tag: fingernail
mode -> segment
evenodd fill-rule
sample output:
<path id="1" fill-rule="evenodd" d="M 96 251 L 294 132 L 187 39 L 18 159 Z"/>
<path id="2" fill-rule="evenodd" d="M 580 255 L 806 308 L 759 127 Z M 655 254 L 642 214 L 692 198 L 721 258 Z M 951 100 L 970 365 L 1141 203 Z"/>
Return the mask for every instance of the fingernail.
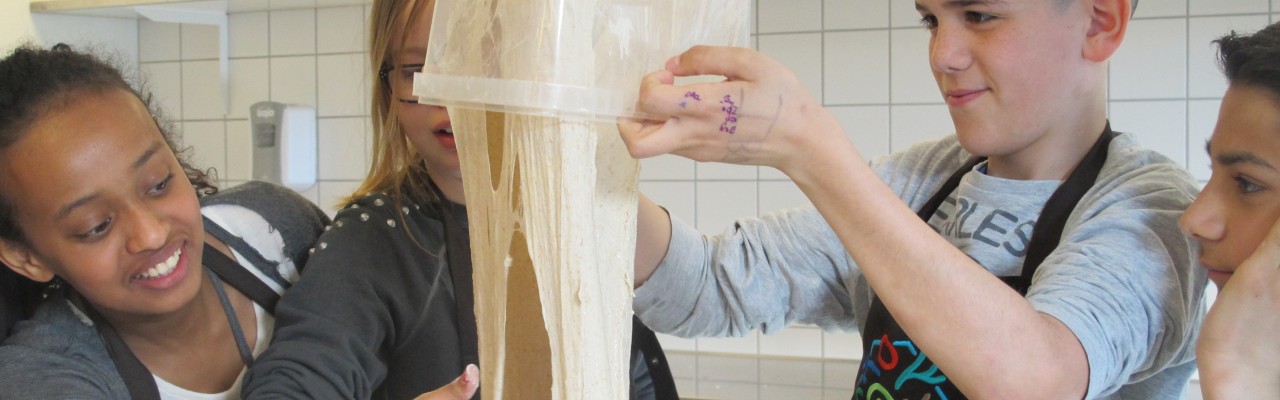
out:
<path id="1" fill-rule="evenodd" d="M 473 376 L 478 375 L 478 367 L 473 364 L 468 364 L 464 373 L 463 378 L 464 383 L 471 383 Z"/>

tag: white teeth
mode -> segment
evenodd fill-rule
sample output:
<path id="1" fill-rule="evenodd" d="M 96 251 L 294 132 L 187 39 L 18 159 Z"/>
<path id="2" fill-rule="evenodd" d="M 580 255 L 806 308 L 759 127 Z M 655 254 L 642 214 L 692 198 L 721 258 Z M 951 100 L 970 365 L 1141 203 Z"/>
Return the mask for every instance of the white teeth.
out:
<path id="1" fill-rule="evenodd" d="M 177 265 L 182 253 L 181 248 L 166 260 L 154 266 L 143 273 L 134 277 L 138 279 L 153 279 L 166 276 L 173 272 Z"/>

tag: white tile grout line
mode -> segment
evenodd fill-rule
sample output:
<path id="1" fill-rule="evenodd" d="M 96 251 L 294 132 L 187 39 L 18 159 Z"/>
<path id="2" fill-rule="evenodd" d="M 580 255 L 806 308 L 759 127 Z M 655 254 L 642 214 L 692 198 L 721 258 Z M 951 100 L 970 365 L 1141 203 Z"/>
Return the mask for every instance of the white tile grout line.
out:
<path id="1" fill-rule="evenodd" d="M 1189 17 L 1185 20 L 1184 39 L 1184 91 L 1184 97 L 1190 98 L 1191 94 L 1190 91 L 1191 73 L 1190 69 L 1191 49 L 1190 39 L 1191 35 L 1191 18 Z M 1184 145 L 1183 154 L 1184 168 L 1190 171 L 1190 138 L 1191 134 L 1190 113 L 1190 100 L 1184 101 L 1184 126 L 1183 139 Z M 1190 15 L 1188 1 L 1188 15 Z"/>
<path id="2" fill-rule="evenodd" d="M 320 198 L 319 191 L 320 182 L 319 171 L 319 165 L 320 161 L 319 156 L 319 122 L 318 117 L 320 113 L 318 88 L 320 84 L 319 73 L 319 58 L 317 54 L 319 51 L 319 23 L 318 19 L 319 15 L 319 8 L 312 9 L 313 25 L 313 48 L 312 53 L 314 73 L 313 98 L 317 119 L 314 123 L 316 139 L 316 147 L 317 155 L 313 158 L 314 162 L 316 180 L 315 184 L 317 192 L 317 198 Z"/>
<path id="3" fill-rule="evenodd" d="M 888 47 L 887 45 L 888 52 L 887 57 L 889 86 L 888 97 L 888 130 L 887 134 L 888 154 L 894 153 L 894 115 L 896 108 L 894 103 L 893 88 L 892 84 L 894 75 L 893 60 L 894 37 L 893 20 L 893 8 L 891 0 L 884 0 L 889 2 L 887 12 L 887 21 Z"/>

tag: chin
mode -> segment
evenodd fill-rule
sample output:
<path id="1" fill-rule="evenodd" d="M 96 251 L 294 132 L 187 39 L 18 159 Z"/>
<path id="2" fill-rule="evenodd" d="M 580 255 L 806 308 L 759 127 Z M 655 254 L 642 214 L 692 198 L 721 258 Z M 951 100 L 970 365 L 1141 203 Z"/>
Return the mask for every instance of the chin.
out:
<path id="1" fill-rule="evenodd" d="M 1006 143 L 1001 143 L 999 138 L 992 138 L 992 131 L 988 130 L 970 127 L 962 128 L 958 125 L 956 135 L 961 146 L 968 152 L 975 155 L 989 157 L 993 155 L 998 155 L 1002 151 L 998 148 Z"/>

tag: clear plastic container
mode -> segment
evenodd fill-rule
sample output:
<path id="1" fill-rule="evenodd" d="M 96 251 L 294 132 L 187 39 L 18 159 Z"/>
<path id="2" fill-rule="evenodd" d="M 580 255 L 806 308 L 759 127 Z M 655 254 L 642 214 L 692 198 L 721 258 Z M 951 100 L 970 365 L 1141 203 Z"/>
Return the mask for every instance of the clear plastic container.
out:
<path id="1" fill-rule="evenodd" d="M 746 47 L 749 43 L 750 0 L 437 0 L 423 72 L 415 76 L 414 93 L 422 103 L 446 106 L 564 118 L 614 121 L 618 116 L 645 117 L 634 110 L 641 77 L 662 68 L 666 60 L 698 44 Z"/>

